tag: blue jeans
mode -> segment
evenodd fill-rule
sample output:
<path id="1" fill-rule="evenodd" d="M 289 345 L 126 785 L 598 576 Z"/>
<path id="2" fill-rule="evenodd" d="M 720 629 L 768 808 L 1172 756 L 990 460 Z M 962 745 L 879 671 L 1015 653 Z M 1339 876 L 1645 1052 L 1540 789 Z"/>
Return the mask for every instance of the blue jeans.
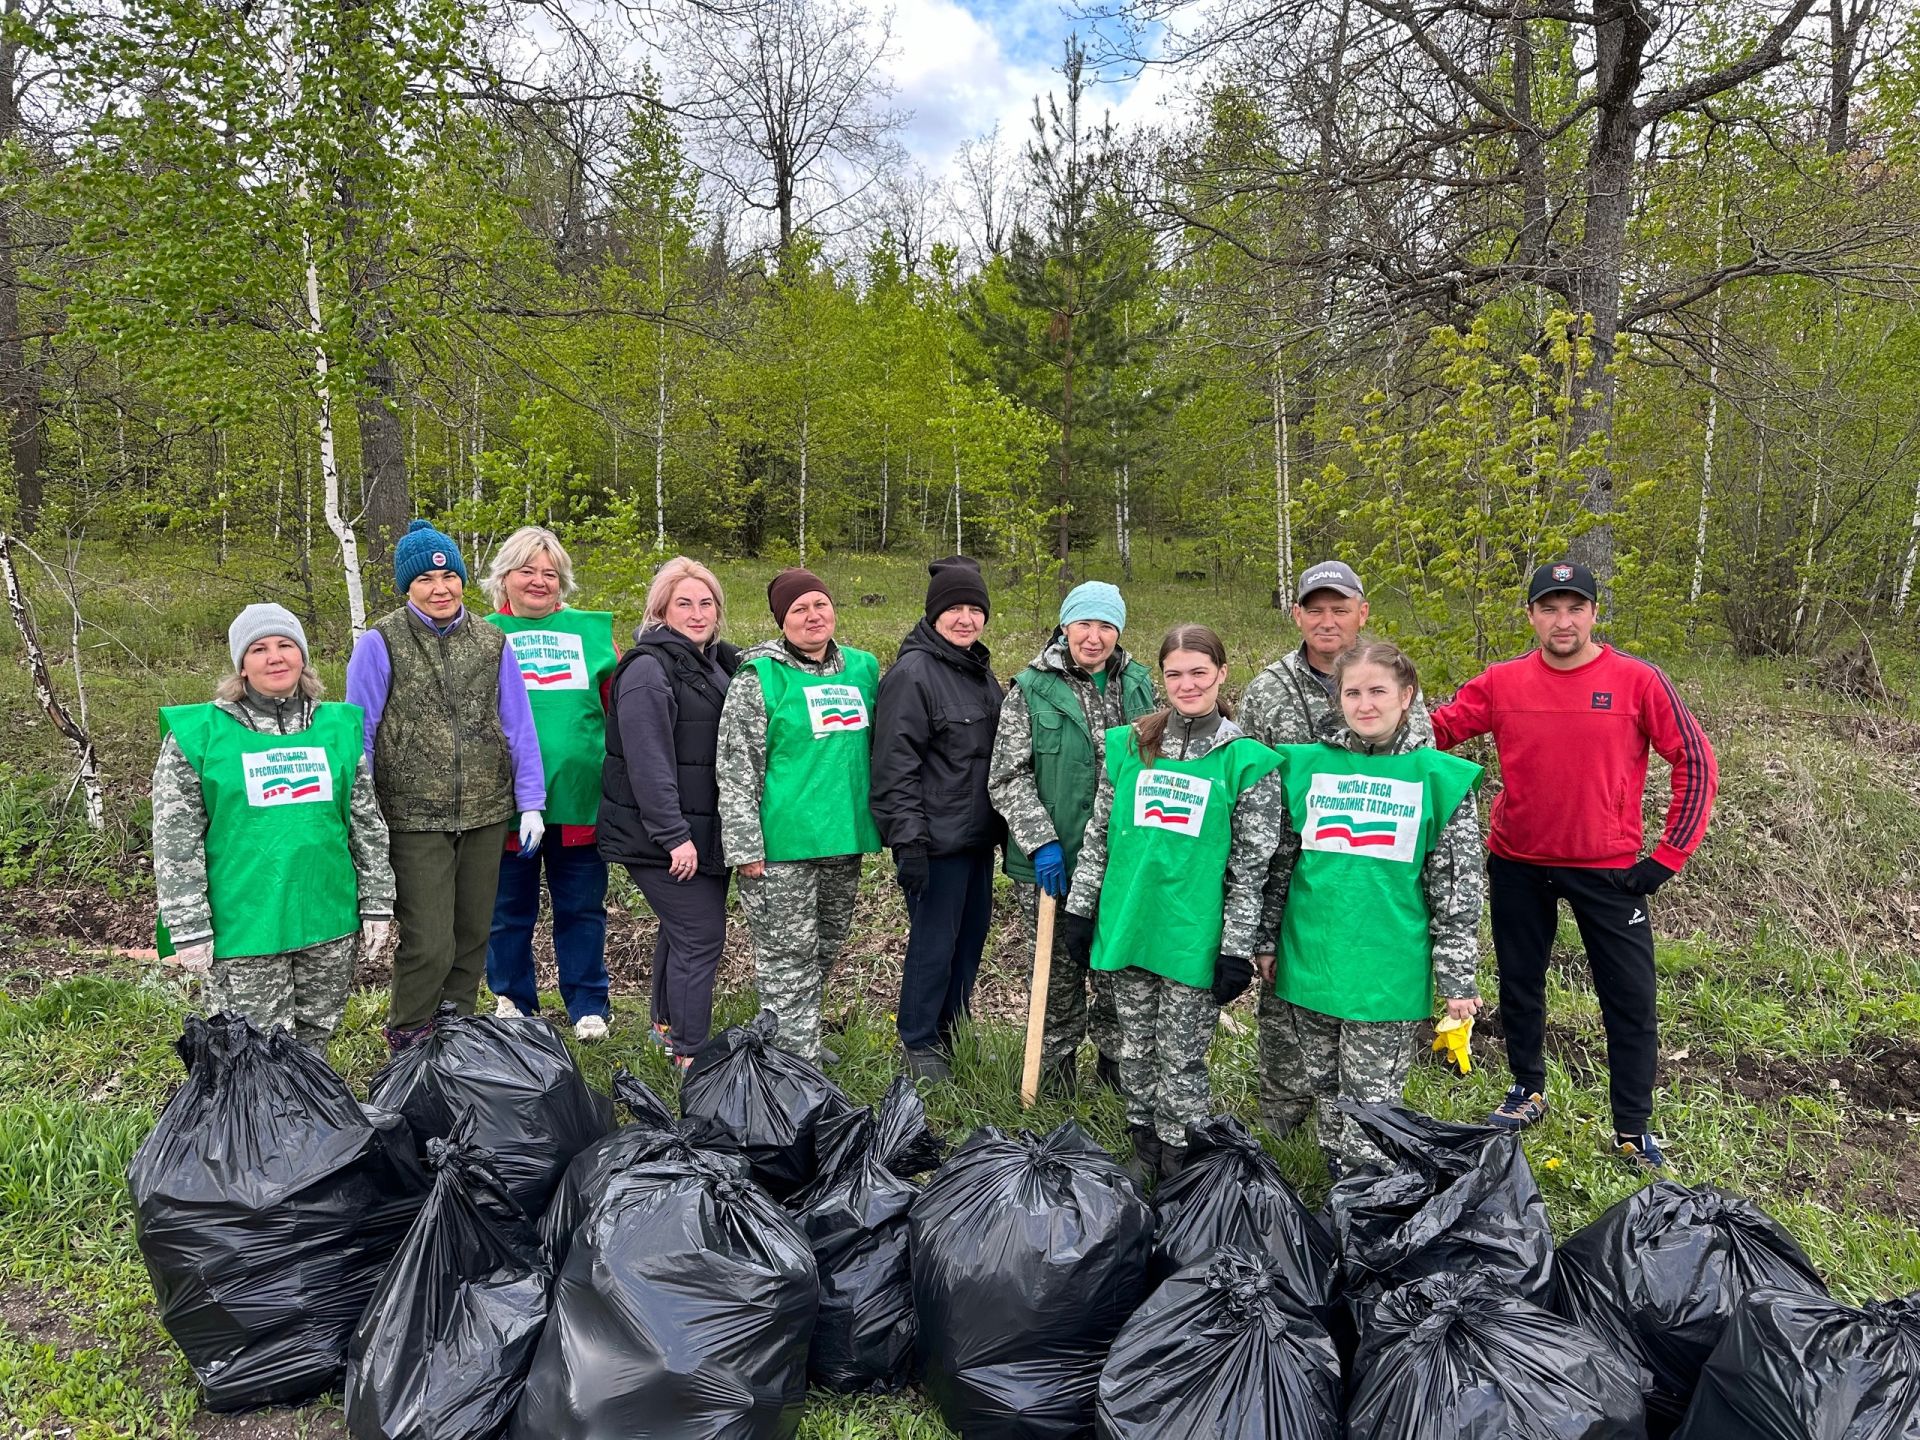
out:
<path id="1" fill-rule="evenodd" d="M 914 1050 L 945 1049 L 959 1020 L 967 1015 L 992 916 L 993 849 L 988 848 L 929 858 L 929 883 L 921 897 L 907 896 L 910 929 L 897 1008 L 898 1033 L 903 1047 Z"/>
<path id="2" fill-rule="evenodd" d="M 540 872 L 545 869 L 553 914 L 553 937 L 561 995 L 570 1019 L 609 1015 L 608 976 L 605 967 L 607 865 L 593 845 L 563 847 L 550 838 L 530 860 L 515 852 L 503 853 L 487 955 L 488 989 L 511 1000 L 524 1014 L 536 1013 L 538 1005 L 532 941 L 539 910 Z"/>

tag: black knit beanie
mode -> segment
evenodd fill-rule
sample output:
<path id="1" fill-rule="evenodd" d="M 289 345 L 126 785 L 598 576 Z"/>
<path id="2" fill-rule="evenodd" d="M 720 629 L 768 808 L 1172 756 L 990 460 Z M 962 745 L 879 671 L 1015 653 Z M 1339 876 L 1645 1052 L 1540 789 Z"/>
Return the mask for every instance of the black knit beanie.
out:
<path id="1" fill-rule="evenodd" d="M 953 606 L 967 604 L 977 605 L 984 614 L 990 614 L 990 604 L 985 581 L 977 561 L 965 556 L 957 555 L 929 562 L 930 577 L 924 613 L 929 621 L 937 620 L 942 613 Z"/>

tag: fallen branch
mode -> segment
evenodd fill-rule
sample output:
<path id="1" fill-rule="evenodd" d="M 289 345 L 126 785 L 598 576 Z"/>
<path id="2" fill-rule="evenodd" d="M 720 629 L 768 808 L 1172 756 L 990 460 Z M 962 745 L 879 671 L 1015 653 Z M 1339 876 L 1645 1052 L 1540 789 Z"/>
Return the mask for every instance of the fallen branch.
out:
<path id="1" fill-rule="evenodd" d="M 14 541 L 10 532 L 0 528 L 0 579 L 4 580 L 10 614 L 23 642 L 37 700 L 52 725 L 73 744 L 79 756 L 79 784 L 84 793 L 87 821 L 92 831 L 104 830 L 104 802 L 95 745 L 83 722 L 77 721 L 53 689 L 49 666 L 21 585 L 14 556 Z M 78 610 L 75 604 L 75 617 L 78 624 Z"/>

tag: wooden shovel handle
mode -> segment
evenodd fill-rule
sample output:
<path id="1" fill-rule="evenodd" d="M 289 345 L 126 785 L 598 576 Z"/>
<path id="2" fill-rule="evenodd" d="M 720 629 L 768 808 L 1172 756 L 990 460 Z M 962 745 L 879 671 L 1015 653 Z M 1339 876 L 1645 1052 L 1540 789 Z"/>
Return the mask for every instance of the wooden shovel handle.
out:
<path id="1" fill-rule="evenodd" d="M 1056 909 L 1056 897 L 1043 892 L 1039 897 L 1035 934 L 1035 949 L 1020 1096 L 1023 1107 L 1031 1107 L 1037 1099 L 1042 1060 L 1045 1019 L 1048 1000 Z"/>

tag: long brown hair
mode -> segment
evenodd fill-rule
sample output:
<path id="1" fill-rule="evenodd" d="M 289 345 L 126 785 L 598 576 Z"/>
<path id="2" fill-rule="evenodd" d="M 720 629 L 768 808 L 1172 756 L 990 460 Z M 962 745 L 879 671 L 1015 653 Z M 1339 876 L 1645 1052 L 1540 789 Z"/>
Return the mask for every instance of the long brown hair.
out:
<path id="1" fill-rule="evenodd" d="M 1363 664 L 1375 664 L 1387 669 L 1393 674 L 1399 687 L 1418 693 L 1419 685 L 1415 664 L 1399 647 L 1391 642 L 1361 635 L 1355 643 L 1336 657 L 1331 672 L 1336 707 L 1339 707 L 1339 691 L 1344 674 L 1352 667 Z"/>
<path id="2" fill-rule="evenodd" d="M 1159 648 L 1158 663 L 1163 671 L 1167 658 L 1177 650 L 1203 654 L 1224 671 L 1227 664 L 1226 650 L 1219 636 L 1208 626 L 1197 624 L 1181 624 L 1169 631 Z M 1134 722 L 1135 741 L 1143 761 L 1150 767 L 1156 763 L 1172 711 L 1171 703 Z M 1234 714 L 1230 704 L 1222 694 L 1217 701 L 1219 712 L 1228 719 Z"/>

